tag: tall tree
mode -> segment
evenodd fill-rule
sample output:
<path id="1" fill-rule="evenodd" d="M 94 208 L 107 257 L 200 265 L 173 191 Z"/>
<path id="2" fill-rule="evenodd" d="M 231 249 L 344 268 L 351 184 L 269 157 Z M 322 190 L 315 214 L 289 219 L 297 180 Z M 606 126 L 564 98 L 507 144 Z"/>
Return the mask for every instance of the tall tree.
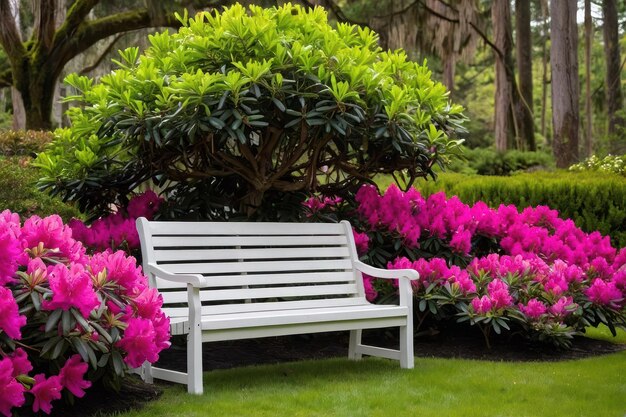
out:
<path id="1" fill-rule="evenodd" d="M 512 60 L 511 56 L 512 44 L 510 4 L 508 0 L 495 0 L 492 6 L 492 16 L 494 35 L 494 43 L 496 48 L 495 71 L 496 84 L 495 101 L 495 142 L 497 151 L 505 151 L 509 148 L 511 125 L 511 111 L 513 88 L 511 77 Z"/>
<path id="2" fill-rule="evenodd" d="M 593 27 L 591 13 L 591 0 L 585 0 L 584 22 L 585 44 L 584 48 L 585 66 L 585 121 L 584 125 L 585 129 L 584 146 L 584 155 L 587 157 L 592 154 L 593 141 L 592 134 L 592 104 L 591 81 L 591 54 L 593 34 Z"/>
<path id="3" fill-rule="evenodd" d="M 550 56 L 552 79 L 551 83 L 553 135 L 553 150 L 557 168 L 566 168 L 578 160 L 579 126 L 579 91 L 577 47 L 578 49 L 578 30 L 576 18 L 577 6 L 577 0 L 554 0 L 550 2 L 551 30 L 551 52 Z"/>
<path id="4" fill-rule="evenodd" d="M 546 140 L 549 145 L 550 139 L 547 134 L 546 125 L 547 95 L 548 73 L 549 51 L 547 47 L 549 38 L 548 7 L 547 0 L 540 0 L 540 4 L 542 19 L 541 27 L 542 41 L 542 88 L 541 109 L 540 128 L 541 134 Z"/>
<path id="5" fill-rule="evenodd" d="M 535 136 L 534 134 L 533 105 L 532 48 L 531 29 L 531 15 L 530 2 L 527 0 L 515 0 L 516 51 L 516 60 L 518 77 L 519 99 L 515 104 L 516 118 L 518 122 L 518 134 L 522 142 L 528 150 L 536 151 Z"/>
<path id="6" fill-rule="evenodd" d="M 49 129 L 51 125 L 50 118 L 55 87 L 64 66 L 73 58 L 87 49 L 100 40 L 116 34 L 140 28 L 162 26 L 177 26 L 178 22 L 172 15 L 163 13 L 163 3 L 157 0 L 144 0 L 143 6 L 127 6 L 124 11 L 100 18 L 88 19 L 89 14 L 100 0 L 75 0 L 67 11 L 66 17 L 58 28 L 55 24 L 57 9 L 57 0 L 33 0 L 35 19 L 33 33 L 30 39 L 23 41 L 15 18 L 12 12 L 12 0 L 0 0 L 0 44 L 7 55 L 7 62 L 0 64 L 0 87 L 13 86 L 19 93 L 23 102 L 26 114 L 26 127 L 32 129 Z"/>
<path id="7" fill-rule="evenodd" d="M 610 142 L 610 152 L 623 154 L 626 150 L 626 139 L 622 138 L 625 133 L 626 122 L 621 111 L 623 108 L 623 98 L 621 86 L 620 61 L 617 9 L 615 0 L 603 0 L 602 6 L 604 25 L 603 24 L 604 47 L 606 66 L 605 92 L 608 116 L 608 134 Z"/>

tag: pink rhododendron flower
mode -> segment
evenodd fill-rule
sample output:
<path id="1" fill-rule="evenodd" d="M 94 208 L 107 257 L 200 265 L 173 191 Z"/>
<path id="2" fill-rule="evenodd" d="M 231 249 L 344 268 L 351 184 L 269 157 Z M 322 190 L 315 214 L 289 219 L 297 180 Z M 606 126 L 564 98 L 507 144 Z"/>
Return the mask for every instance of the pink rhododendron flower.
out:
<path id="1" fill-rule="evenodd" d="M 617 288 L 613 282 L 606 282 L 596 277 L 593 281 L 591 286 L 586 290 L 584 292 L 591 301 L 597 304 L 605 305 L 615 304 L 622 300 L 622 292 Z"/>
<path id="2" fill-rule="evenodd" d="M 572 313 L 574 305 L 572 297 L 561 297 L 556 303 L 552 305 L 549 309 L 550 313 L 558 317 L 564 317 Z"/>
<path id="3" fill-rule="evenodd" d="M 170 347 L 170 321 L 163 311 L 159 311 L 152 320 L 153 325 L 155 333 L 155 347 L 158 353 L 162 350 Z"/>
<path id="4" fill-rule="evenodd" d="M 373 285 L 373 279 L 370 275 L 363 274 L 363 282 L 366 298 L 369 302 L 372 302 L 377 298 L 378 294 L 376 290 Z"/>
<path id="5" fill-rule="evenodd" d="M 22 337 L 20 328 L 25 325 L 27 320 L 25 316 L 19 315 L 19 307 L 11 291 L 5 287 L 0 287 L 0 330 L 4 331 L 10 338 L 18 340 Z"/>
<path id="6" fill-rule="evenodd" d="M 128 326 L 122 339 L 115 345 L 124 350 L 127 354 L 124 360 L 128 365 L 134 368 L 139 367 L 144 361 L 155 362 L 158 360 L 158 354 L 159 350 L 155 344 L 156 338 L 156 333 L 152 321 L 141 318 L 130 318 L 128 321 Z"/>
<path id="7" fill-rule="evenodd" d="M 46 379 L 44 374 L 38 374 L 34 376 L 35 383 L 29 391 L 34 395 L 33 410 L 35 412 L 42 411 L 49 415 L 52 409 L 51 402 L 61 398 L 62 385 L 59 376 L 53 376 Z"/>
<path id="8" fill-rule="evenodd" d="M 29 360 L 25 351 L 21 348 L 17 348 L 13 354 L 9 356 L 13 366 L 13 376 L 16 377 L 20 375 L 25 375 L 32 371 L 33 367 Z"/>
<path id="9" fill-rule="evenodd" d="M 527 305 L 519 304 L 520 311 L 530 318 L 533 319 L 538 319 L 547 312 L 547 307 L 540 301 L 534 298 L 528 301 Z"/>
<path id="10" fill-rule="evenodd" d="M 458 285 L 461 292 L 465 295 L 470 294 L 476 292 L 476 286 L 475 284 L 469 275 L 468 272 L 457 267 L 452 267 L 450 271 L 455 271 L 451 282 Z"/>
<path id="11" fill-rule="evenodd" d="M 84 389 L 91 387 L 91 382 L 83 379 L 88 369 L 88 364 L 82 361 L 80 355 L 76 354 L 67 360 L 59 374 L 60 382 L 63 387 L 67 389 L 75 396 L 79 398 L 83 397 L 85 393 Z"/>
<path id="12" fill-rule="evenodd" d="M 163 299 L 156 288 L 147 287 L 131 299 L 133 304 L 134 304 L 137 316 L 149 319 L 153 319 L 160 310 L 163 303 Z"/>
<path id="13" fill-rule="evenodd" d="M 494 307 L 492 301 L 489 297 L 485 295 L 480 298 L 475 298 L 471 300 L 471 305 L 476 314 L 485 314 L 489 312 Z"/>
<path id="14" fill-rule="evenodd" d="M 60 216 L 56 215 L 52 215 L 42 219 L 37 216 L 33 216 L 26 220 L 22 229 L 21 240 L 22 240 L 24 249 L 36 249 L 41 242 L 47 250 L 58 251 L 59 256 L 65 257 L 73 262 L 84 262 L 85 258 L 85 250 L 81 243 L 72 238 L 72 231 L 68 226 L 64 225 Z"/>
<path id="15" fill-rule="evenodd" d="M 51 289 L 53 293 L 52 298 L 43 302 L 43 308 L 47 310 L 52 310 L 57 309 L 68 310 L 72 307 L 77 308 L 84 317 L 89 317 L 91 311 L 99 306 L 100 302 L 93 288 L 92 281 L 88 273 L 84 268 L 82 264 L 72 263 L 69 270 L 64 264 L 57 264 L 50 270 L 48 278 Z"/>
<path id="16" fill-rule="evenodd" d="M 14 224 L 3 219 L 7 216 L 0 216 L 0 285 L 3 286 L 14 281 L 14 276 L 18 268 L 18 260 L 23 251 L 20 241 L 14 227 Z"/>
<path id="17" fill-rule="evenodd" d="M 131 218 L 136 219 L 140 217 L 145 217 L 149 220 L 152 220 L 154 216 L 158 211 L 161 204 L 164 200 L 158 196 L 153 190 L 146 190 L 145 192 L 130 199 L 127 209 L 128 214 Z"/>
<path id="18" fill-rule="evenodd" d="M 361 256 L 367 253 L 367 252 L 369 248 L 369 236 L 365 233 L 360 233 L 353 228 L 353 234 L 358 255 Z"/>
<path id="19" fill-rule="evenodd" d="M 115 282 L 123 288 L 125 294 L 131 294 L 142 291 L 147 285 L 147 280 L 138 266 L 134 257 L 127 256 L 125 252 L 121 251 L 112 252 L 108 249 L 107 251 L 95 254 L 91 259 L 90 264 L 91 271 L 95 275 L 106 269 L 108 281 Z"/>
<path id="20" fill-rule="evenodd" d="M 458 231 L 455 231 L 450 242 L 450 248 L 454 251 L 461 254 L 466 255 L 470 253 L 472 247 L 471 243 L 471 239 L 472 235 L 470 231 L 459 227 Z"/>
<path id="21" fill-rule="evenodd" d="M 21 407 L 25 401 L 24 393 L 25 389 L 23 385 L 15 379 L 13 363 L 10 358 L 5 358 L 0 361 L 0 412 L 6 417 L 11 417 L 12 413 L 11 409 L 15 407 Z"/>
<path id="22" fill-rule="evenodd" d="M 503 281 L 496 279 L 488 284 L 488 292 L 491 299 L 495 308 L 504 308 L 508 307 L 512 305 L 513 300 L 509 293 L 507 285 Z"/>

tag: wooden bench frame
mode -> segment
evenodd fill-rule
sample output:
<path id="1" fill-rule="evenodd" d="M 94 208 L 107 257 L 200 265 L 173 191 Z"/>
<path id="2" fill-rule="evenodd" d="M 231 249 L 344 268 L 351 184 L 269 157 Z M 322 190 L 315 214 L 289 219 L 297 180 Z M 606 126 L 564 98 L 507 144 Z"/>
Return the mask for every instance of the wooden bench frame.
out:
<path id="1" fill-rule="evenodd" d="M 188 385 L 188 393 L 203 394 L 202 342 L 345 330 L 350 331 L 349 359 L 357 360 L 366 355 L 399 360 L 402 368 L 414 368 L 412 294 L 411 280 L 419 278 L 417 271 L 411 269 L 389 270 L 375 268 L 359 261 L 350 224 L 346 220 L 339 224 L 277 223 L 153 222 L 140 217 L 137 221 L 143 259 L 143 267 L 151 286 L 158 288 L 164 298 L 164 311 L 170 317 L 172 334 L 187 335 L 187 373 L 154 367 L 147 363 L 141 369 L 142 379 L 151 383 L 155 378 Z M 399 305 L 376 305 L 366 302 L 362 274 L 385 279 L 398 279 Z M 362 329 L 400 327 L 400 350 L 394 350 L 361 344 Z M 269 298 L 275 292 L 278 301 L 255 303 L 250 298 Z M 328 282 L 341 276 L 347 283 Z M 270 247 L 276 241 L 279 248 Z M 274 275 L 280 285 L 274 285 Z M 263 289 L 263 283 L 273 286 Z M 283 247 L 283 241 L 292 245 Z M 178 302 L 188 306 L 180 308 Z M 335 295 L 326 296 L 325 291 Z M 206 299 L 213 303 L 207 306 Z M 221 300 L 231 302 L 219 304 Z"/>

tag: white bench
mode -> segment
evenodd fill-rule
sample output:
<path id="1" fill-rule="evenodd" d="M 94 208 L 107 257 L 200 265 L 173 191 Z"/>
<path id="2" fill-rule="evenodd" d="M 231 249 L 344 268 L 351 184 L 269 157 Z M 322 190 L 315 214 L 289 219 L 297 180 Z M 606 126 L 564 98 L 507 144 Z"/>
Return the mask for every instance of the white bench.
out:
<path id="1" fill-rule="evenodd" d="M 144 381 L 151 382 L 155 378 L 186 384 L 190 393 L 199 394 L 203 392 L 202 367 L 202 343 L 206 342 L 319 332 L 350 330 L 349 359 L 360 359 L 363 354 L 399 360 L 402 368 L 413 368 L 412 288 L 410 280 L 419 278 L 415 270 L 385 270 L 372 267 L 358 261 L 351 225 L 345 221 L 338 224 L 306 223 L 158 222 L 139 218 L 137 222 L 143 259 L 143 267 L 151 285 L 159 289 L 164 301 L 164 310 L 170 319 L 172 335 L 187 335 L 187 373 L 159 368 L 146 364 L 141 370 Z M 399 305 L 375 305 L 366 301 L 361 273 L 380 278 L 399 278 Z M 394 350 L 361 344 L 362 329 L 396 327 L 400 327 L 400 350 Z"/>

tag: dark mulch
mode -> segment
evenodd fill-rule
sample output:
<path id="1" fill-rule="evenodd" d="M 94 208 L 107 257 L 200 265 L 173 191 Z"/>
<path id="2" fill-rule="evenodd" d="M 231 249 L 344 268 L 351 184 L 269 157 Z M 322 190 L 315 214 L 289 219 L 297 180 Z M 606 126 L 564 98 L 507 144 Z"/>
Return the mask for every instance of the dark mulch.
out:
<path id="1" fill-rule="evenodd" d="M 431 357 L 477 359 L 499 361 L 556 361 L 582 358 L 625 350 L 626 346 L 580 337 L 575 338 L 572 349 L 566 350 L 558 349 L 552 346 L 528 342 L 520 338 L 500 338 L 493 341 L 491 349 L 486 349 L 484 341 L 476 328 L 465 332 L 456 329 L 423 334 L 415 339 L 415 355 L 419 357 Z M 284 362 L 347 356 L 348 334 L 344 332 L 219 342 L 209 343 L 203 350 L 203 363 L 204 371 L 254 365 L 280 363 Z M 104 410 L 111 412 L 141 407 L 143 403 L 153 400 L 161 394 L 158 388 L 153 385 L 144 384 L 137 379 L 131 378 L 125 383 L 121 393 L 112 393 L 101 390 L 90 389 L 85 398 L 78 400 L 73 408 L 58 403 L 53 410 L 53 416 L 82 417 L 98 415 Z M 186 370 L 186 356 L 184 346 L 180 340 L 174 340 L 173 348 L 161 353 L 160 363 L 181 371 Z M 365 333 L 364 342 L 390 347 L 397 347 L 397 336 L 389 332 L 370 331 Z"/>

